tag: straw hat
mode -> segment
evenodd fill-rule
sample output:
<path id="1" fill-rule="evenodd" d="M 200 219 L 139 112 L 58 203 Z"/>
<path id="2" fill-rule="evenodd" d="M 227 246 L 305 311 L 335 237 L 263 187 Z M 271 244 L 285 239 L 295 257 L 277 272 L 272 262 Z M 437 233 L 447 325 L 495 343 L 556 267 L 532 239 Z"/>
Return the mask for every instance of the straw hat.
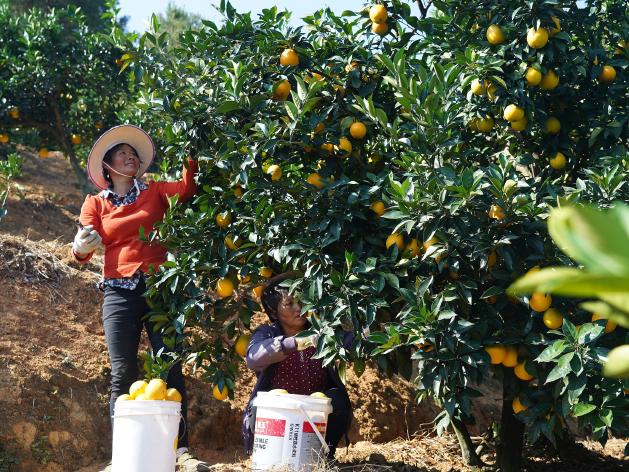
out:
<path id="1" fill-rule="evenodd" d="M 103 177 L 103 159 L 107 151 L 119 144 L 125 143 L 136 149 L 140 162 L 139 170 L 135 177 L 139 177 L 145 173 L 150 166 L 155 156 L 155 146 L 153 141 L 149 135 L 142 129 L 133 125 L 126 124 L 114 127 L 103 133 L 94 144 L 88 157 L 87 170 L 89 178 L 95 185 L 101 189 L 107 189 L 110 183 Z"/>

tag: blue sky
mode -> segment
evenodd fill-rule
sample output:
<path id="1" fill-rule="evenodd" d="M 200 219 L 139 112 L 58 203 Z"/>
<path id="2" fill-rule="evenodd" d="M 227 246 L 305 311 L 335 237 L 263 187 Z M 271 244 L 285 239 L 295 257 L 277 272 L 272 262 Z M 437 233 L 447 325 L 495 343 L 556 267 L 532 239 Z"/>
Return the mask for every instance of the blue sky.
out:
<path id="1" fill-rule="evenodd" d="M 330 6 L 337 14 L 347 9 L 356 10 L 363 6 L 365 0 L 313 0 L 309 1 L 287 0 L 270 1 L 266 0 L 231 0 L 232 5 L 239 11 L 247 11 L 258 12 L 265 8 L 276 5 L 281 9 L 287 9 L 293 12 L 293 22 L 299 25 L 299 19 L 325 6 Z M 149 19 L 152 13 L 163 13 L 170 0 L 151 0 L 147 1 L 129 0 L 119 0 L 119 5 L 121 9 L 121 15 L 129 16 L 128 30 L 141 32 L 147 29 Z M 171 0 L 174 4 L 190 12 L 198 14 L 205 18 L 217 21 L 221 18 L 212 5 L 218 4 L 218 0 Z"/>

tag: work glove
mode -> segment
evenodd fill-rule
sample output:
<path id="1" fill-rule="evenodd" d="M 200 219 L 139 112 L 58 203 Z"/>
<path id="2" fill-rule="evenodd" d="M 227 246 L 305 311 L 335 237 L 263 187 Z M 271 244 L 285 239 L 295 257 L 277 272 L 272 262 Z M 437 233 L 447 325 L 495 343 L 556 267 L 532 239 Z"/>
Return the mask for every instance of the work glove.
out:
<path id="1" fill-rule="evenodd" d="M 72 248 L 75 253 L 80 256 L 85 256 L 93 252 L 98 247 L 102 240 L 100 236 L 92 226 L 88 225 L 78 230 L 74 240 Z"/>
<path id="2" fill-rule="evenodd" d="M 316 347 L 319 339 L 319 335 L 315 334 L 305 337 L 295 337 L 296 345 L 298 351 L 302 351 L 310 347 Z"/>

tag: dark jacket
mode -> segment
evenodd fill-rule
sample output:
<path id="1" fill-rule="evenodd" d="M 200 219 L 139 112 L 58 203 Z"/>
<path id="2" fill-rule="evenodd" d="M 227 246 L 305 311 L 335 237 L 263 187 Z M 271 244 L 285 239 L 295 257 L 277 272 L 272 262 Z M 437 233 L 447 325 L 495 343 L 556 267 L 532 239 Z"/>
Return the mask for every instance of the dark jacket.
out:
<path id="1" fill-rule="evenodd" d="M 253 334 L 250 341 L 245 359 L 248 367 L 255 371 L 257 380 L 242 418 L 242 434 L 246 454 L 251 454 L 253 445 L 253 429 L 251 424 L 253 401 L 259 391 L 269 391 L 271 383 L 277 364 L 286 359 L 290 353 L 296 350 L 294 338 L 286 338 L 278 321 L 271 324 L 260 326 Z M 339 388 L 348 397 L 347 391 L 334 366 L 330 364 L 327 368 L 333 387 Z M 345 342 L 351 344 L 351 339 L 346 336 Z"/>

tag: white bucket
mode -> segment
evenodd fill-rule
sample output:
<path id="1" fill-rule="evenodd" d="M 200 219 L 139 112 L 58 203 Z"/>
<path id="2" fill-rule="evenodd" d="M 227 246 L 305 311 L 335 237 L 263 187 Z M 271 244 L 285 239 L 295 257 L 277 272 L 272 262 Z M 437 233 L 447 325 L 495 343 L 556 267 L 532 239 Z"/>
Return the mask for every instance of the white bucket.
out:
<path id="1" fill-rule="evenodd" d="M 175 470 L 177 444 L 181 405 L 180 402 L 152 400 L 133 400 L 129 401 L 119 401 L 115 403 L 113 444 L 112 451 L 112 472 L 171 472 Z"/>
<path id="2" fill-rule="evenodd" d="M 328 416 L 332 411 L 331 399 L 289 394 L 275 394 L 267 392 L 259 392 L 254 400 L 253 404 L 256 409 L 255 429 L 252 460 L 252 469 L 256 471 L 265 471 L 281 467 L 298 472 L 310 472 L 325 454 L 329 451 L 324 441 L 327 426 Z"/>

